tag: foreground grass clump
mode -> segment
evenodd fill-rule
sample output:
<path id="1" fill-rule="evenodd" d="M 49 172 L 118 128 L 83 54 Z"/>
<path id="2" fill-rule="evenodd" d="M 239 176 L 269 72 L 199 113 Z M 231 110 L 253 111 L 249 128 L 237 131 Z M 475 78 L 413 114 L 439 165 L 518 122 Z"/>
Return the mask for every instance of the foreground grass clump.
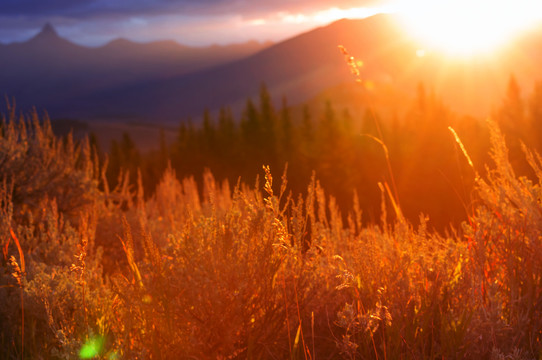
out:
<path id="1" fill-rule="evenodd" d="M 542 209 L 540 203 L 542 174 L 540 157 L 525 151 L 538 180 L 516 177 L 508 161 L 504 141 L 497 128 L 491 127 L 494 164 L 485 179 L 478 177 L 474 209 L 462 230 L 445 236 L 432 232 L 424 216 L 416 226 L 386 212 L 386 198 L 382 202 L 381 223 L 363 227 L 356 197 L 352 214 L 343 214 L 314 178 L 303 197 L 288 196 L 286 174 L 278 185 L 268 168 L 264 168 L 262 184 L 251 187 L 238 183 L 235 187 L 217 181 L 207 172 L 201 189 L 192 178 L 178 180 L 172 170 L 166 170 L 154 194 L 146 200 L 141 190 L 123 186 L 111 192 L 101 180 L 103 171 L 86 146 L 56 139 L 45 124 L 9 121 L 3 124 L 0 140 L 2 148 L 0 199 L 0 237 L 2 252 L 0 280 L 0 357 L 8 359 L 77 359 L 288 359 L 444 359 L 469 358 L 492 359 L 538 359 L 541 355 Z M 52 171 L 49 182 L 25 174 L 17 159 L 37 164 L 53 155 L 61 160 L 39 171 Z"/>

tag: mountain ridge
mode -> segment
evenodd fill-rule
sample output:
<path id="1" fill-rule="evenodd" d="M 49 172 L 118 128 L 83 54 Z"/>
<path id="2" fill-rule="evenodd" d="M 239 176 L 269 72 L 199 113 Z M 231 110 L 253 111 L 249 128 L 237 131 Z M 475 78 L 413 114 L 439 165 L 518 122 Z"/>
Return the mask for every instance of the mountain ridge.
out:
<path id="1" fill-rule="evenodd" d="M 240 60 L 172 78 L 141 83 L 137 86 L 114 89 L 97 95 L 92 100 L 103 105 L 102 109 L 110 115 L 123 113 L 126 117 L 127 112 L 122 110 L 128 108 L 131 103 L 132 116 L 140 115 L 149 119 L 156 117 L 164 121 L 177 121 L 182 118 L 198 116 L 206 109 L 215 110 L 222 106 L 232 106 L 238 113 L 248 97 L 257 96 L 261 84 L 265 83 L 276 100 L 286 95 L 290 103 L 298 103 L 316 95 L 327 87 L 354 80 L 344 59 L 338 48 L 341 43 L 351 48 L 358 42 L 360 36 L 366 36 L 365 32 L 389 26 L 391 22 L 386 15 L 378 15 L 362 20 L 353 20 L 345 19 L 302 33 Z M 394 41 L 394 31 L 383 37 L 380 29 L 378 34 L 370 34 L 362 43 L 362 49 L 386 41 Z M 367 62 L 375 76 L 386 77 L 378 61 L 368 58 Z M 378 59 L 388 55 L 389 50 L 379 49 Z M 75 100 L 80 106 L 82 102 Z"/>
<path id="2" fill-rule="evenodd" d="M 266 47 L 271 46 L 275 42 L 268 40 L 265 41 L 249 40 L 242 42 L 234 42 L 226 44 L 214 44 L 199 46 L 195 46 L 187 45 L 171 39 L 162 39 L 147 41 L 137 41 L 122 37 L 114 38 L 100 45 L 95 46 L 83 45 L 59 35 L 59 34 L 54 25 L 50 22 L 46 22 L 36 34 L 25 40 L 6 43 L 0 42 L 0 46 L 7 46 L 18 45 L 37 42 L 48 41 L 56 41 L 60 40 L 82 48 L 91 49 L 98 49 L 113 46 L 117 44 L 126 45 L 149 45 L 151 44 L 167 46 L 166 45 L 176 46 L 180 48 L 193 49 L 205 49 L 220 48 L 237 47 L 247 45 Z"/>
<path id="3" fill-rule="evenodd" d="M 34 41 L 42 39 L 47 39 L 45 40 L 61 38 L 56 30 L 50 22 L 47 22 L 42 28 L 40 32 L 38 33 L 32 38 L 28 41 Z"/>
<path id="4" fill-rule="evenodd" d="M 139 43 L 124 39 L 118 39 L 98 47 L 89 47 L 76 44 L 60 36 L 52 24 L 46 23 L 38 33 L 26 41 L 1 45 L 0 58 L 0 92 L 16 99 L 21 108 L 28 108 L 35 106 L 40 109 L 50 110 L 51 114 L 63 117 L 68 115 L 64 110 L 64 105 L 74 96 L 83 98 L 89 94 L 138 83 L 151 79 L 161 79 L 214 66 L 239 59 L 258 51 L 269 45 L 257 43 L 236 44 L 217 47 L 188 47 L 171 40 L 158 41 L 146 43 Z M 99 104 L 87 104 L 91 107 L 99 107 Z"/>
<path id="5" fill-rule="evenodd" d="M 121 39 L 97 48 L 70 47 L 74 57 L 52 52 L 39 57 L 46 66 L 39 71 L 35 69 L 35 59 L 26 64 L 26 68 L 35 78 L 11 78 L 0 70 L 0 92 L 7 93 L 59 116 L 86 120 L 99 119 L 128 119 L 145 122 L 177 122 L 181 119 L 200 116 L 204 109 L 214 110 L 228 105 L 238 112 L 243 108 L 247 98 L 257 96 L 261 84 L 265 83 L 276 100 L 285 95 L 292 104 L 303 102 L 332 87 L 355 80 L 338 46 L 342 45 L 358 60 L 362 62 L 360 79 L 367 88 L 378 88 L 378 84 L 397 89 L 398 93 L 415 95 L 419 82 L 442 97 L 445 103 L 468 113 L 486 114 L 491 110 L 493 99 L 498 101 L 502 98 L 510 74 L 515 74 L 521 86 L 531 86 L 533 81 L 542 77 L 537 61 L 542 50 L 542 31 L 533 34 L 526 43 L 519 42 L 504 53 L 488 60 L 453 62 L 429 51 L 426 56 L 419 56 L 419 46 L 408 37 L 391 15 L 382 14 L 363 19 L 343 19 L 305 32 L 270 46 L 234 52 L 234 48 L 211 47 L 203 49 L 187 48 L 181 57 L 169 52 L 168 41 L 142 44 Z M 15 59 L 10 70 L 20 74 L 20 65 L 26 61 L 24 57 L 11 56 L 15 51 L 1 51 L 0 56 L 0 69 L 10 69 L 9 63 L 2 54 L 10 53 L 10 58 Z M 10 80 L 27 91 L 12 91 L 4 85 Z M 108 51 L 119 44 L 132 50 Z M 52 30 L 46 28 L 45 35 Z M 39 85 L 33 79 L 40 79 Z"/>

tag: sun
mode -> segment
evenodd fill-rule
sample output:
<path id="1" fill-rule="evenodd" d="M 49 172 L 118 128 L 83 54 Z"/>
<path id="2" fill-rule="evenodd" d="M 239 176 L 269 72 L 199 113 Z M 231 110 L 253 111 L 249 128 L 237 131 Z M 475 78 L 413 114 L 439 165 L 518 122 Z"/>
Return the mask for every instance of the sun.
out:
<path id="1" fill-rule="evenodd" d="M 396 8 L 401 21 L 406 28 L 425 48 L 453 55 L 464 56 L 470 56 L 490 53 L 505 45 L 521 32 L 534 25 L 542 19 L 542 1 L 535 0 L 402 0 Z"/>

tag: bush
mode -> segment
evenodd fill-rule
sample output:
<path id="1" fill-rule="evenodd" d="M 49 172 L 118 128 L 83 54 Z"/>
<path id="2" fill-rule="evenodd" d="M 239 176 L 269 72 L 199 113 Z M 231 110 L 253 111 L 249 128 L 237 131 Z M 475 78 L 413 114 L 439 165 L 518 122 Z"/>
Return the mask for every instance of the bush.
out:
<path id="1" fill-rule="evenodd" d="M 406 221 L 394 201 L 388 215 L 386 186 L 382 186 L 382 221 L 364 227 L 356 195 L 352 213 L 342 214 L 334 198 L 327 196 L 314 177 L 303 196 L 291 198 L 284 174 L 278 192 L 269 168 L 264 168 L 264 183 L 251 188 L 239 182 L 232 190 L 228 183 L 218 183 L 208 171 L 200 190 L 192 177 L 179 181 L 171 169 L 166 171 L 154 194 L 145 200 L 140 182 L 137 192 L 130 195 L 125 185 L 119 196 L 98 183 L 96 174 L 102 173 L 83 146 L 56 139 L 35 117 L 32 124 L 3 122 L 1 164 L 5 170 L 0 188 L 0 237 L 3 254 L 0 281 L 0 343 L 3 359 L 40 358 L 62 359 L 85 358 L 165 359 L 176 358 L 212 359 L 425 358 L 535 359 L 542 353 L 541 338 L 541 196 L 542 162 L 539 156 L 524 150 L 538 180 L 516 177 L 508 161 L 505 141 L 497 128 L 491 124 L 492 153 L 495 165 L 484 178 L 476 175 L 477 195 L 469 221 L 459 230 L 443 235 L 429 230 L 425 215 L 416 226 Z M 39 170 L 45 174 L 30 176 Z"/>
<path id="2" fill-rule="evenodd" d="M 55 199 L 59 210 L 64 213 L 74 215 L 82 207 L 93 201 L 99 196 L 98 189 L 98 181 L 99 173 L 97 161 L 93 157 L 89 144 L 86 139 L 76 145 L 70 135 L 61 140 L 54 136 L 47 116 L 41 123 L 36 111 L 32 112 L 29 119 L 22 117 L 16 118 L 15 109 L 11 109 L 8 117 L 3 119 L 0 129 L 0 183 L 4 183 L 11 188 L 11 196 L 16 217 L 26 211 L 34 211 L 39 208 L 40 203 L 44 198 Z"/>

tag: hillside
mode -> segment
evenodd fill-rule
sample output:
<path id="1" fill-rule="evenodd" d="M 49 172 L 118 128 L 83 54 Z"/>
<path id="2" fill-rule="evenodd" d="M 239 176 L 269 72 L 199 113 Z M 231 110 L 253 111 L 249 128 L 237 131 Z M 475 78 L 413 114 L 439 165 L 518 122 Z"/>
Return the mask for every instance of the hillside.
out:
<path id="1" fill-rule="evenodd" d="M 98 48 L 84 48 L 61 38 L 51 26 L 46 26 L 42 32 L 26 43 L 4 45 L 0 54 L 0 67 L 7 70 L 0 72 L 0 91 L 25 101 L 24 105 L 47 109 L 55 117 L 68 117 L 86 120 L 152 122 L 156 123 L 175 122 L 188 117 L 199 117 L 204 109 L 217 110 L 223 106 L 229 106 L 239 114 L 248 96 L 256 96 L 261 83 L 265 83 L 276 100 L 285 95 L 291 104 L 302 103 L 344 83 L 353 83 L 353 78 L 337 45 L 344 45 L 351 55 L 362 62 L 361 77 L 371 100 L 361 106 L 378 106 L 389 111 L 389 102 L 399 106 L 394 99 L 414 96 L 420 82 L 457 112 L 484 117 L 502 98 L 509 78 L 513 73 L 521 87 L 530 91 L 537 80 L 542 78 L 542 71 L 537 65 L 542 49 L 542 31 L 536 31 L 526 35 L 498 54 L 485 58 L 453 60 L 428 52 L 423 56 L 417 56 L 418 46 L 399 27 L 391 15 L 378 15 L 361 20 L 341 20 L 299 35 L 269 47 L 254 43 L 226 47 L 188 48 L 169 41 L 140 44 L 120 39 Z M 354 106 L 360 107 L 353 94 Z"/>
<path id="2" fill-rule="evenodd" d="M 57 117 L 64 117 L 74 98 L 85 99 L 90 94 L 124 86 L 132 86 L 151 79 L 162 79 L 180 75 L 240 59 L 260 50 L 269 45 L 252 42 L 225 46 L 191 47 L 181 45 L 173 41 L 159 41 L 148 43 L 138 43 L 123 39 L 117 39 L 99 47 L 88 47 L 75 44 L 61 37 L 51 24 L 46 24 L 37 35 L 25 42 L 0 45 L 0 92 L 16 99 L 23 108 L 33 106 L 49 111 Z M 100 104 L 86 102 L 88 106 L 99 108 Z"/>
<path id="3" fill-rule="evenodd" d="M 116 89 L 103 93 L 96 93 L 92 99 L 80 99 L 89 103 L 98 103 L 103 106 L 101 111 L 109 116 L 126 115 L 130 117 L 140 116 L 168 121 L 188 116 L 199 116 L 205 107 L 212 110 L 225 105 L 229 105 L 237 109 L 244 104 L 247 97 L 257 94 L 260 84 L 265 83 L 274 97 L 279 98 L 284 95 L 293 103 L 301 102 L 317 94 L 328 87 L 352 80 L 349 69 L 345 64 L 343 55 L 338 51 L 338 45 L 343 44 L 349 48 L 355 48 L 360 53 L 369 54 L 363 59 L 369 72 L 377 79 L 387 79 L 390 60 L 402 55 L 409 47 L 398 37 L 399 33 L 391 18 L 382 15 L 362 20 L 342 20 L 327 26 L 310 31 L 274 45 L 258 53 L 238 61 L 198 72 L 171 78 L 144 82 L 135 87 L 129 86 Z M 94 115 L 100 117 L 99 112 Z"/>

